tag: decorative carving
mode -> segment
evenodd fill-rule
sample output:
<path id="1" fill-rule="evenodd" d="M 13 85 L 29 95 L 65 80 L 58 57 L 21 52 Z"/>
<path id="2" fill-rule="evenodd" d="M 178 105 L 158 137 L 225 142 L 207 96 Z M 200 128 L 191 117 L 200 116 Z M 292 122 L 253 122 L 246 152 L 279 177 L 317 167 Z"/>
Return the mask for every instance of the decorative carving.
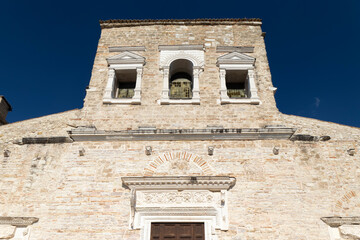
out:
<path id="1" fill-rule="evenodd" d="M 202 67 L 204 64 L 204 51 L 202 50 L 163 50 L 161 51 L 160 52 L 160 65 L 165 67 L 166 66 L 170 66 L 170 65 L 174 60 L 181 59 L 185 59 L 191 61 L 193 65 L 193 67 Z"/>
<path id="2" fill-rule="evenodd" d="M 213 169 L 208 162 L 199 156 L 198 156 L 193 153 L 187 152 L 171 152 L 163 154 L 158 156 L 152 161 L 149 164 L 144 170 L 144 175 L 152 176 L 155 172 L 159 174 L 163 173 L 167 175 L 211 175 L 214 173 Z"/>
<path id="3" fill-rule="evenodd" d="M 137 206 L 148 205 L 161 205 L 166 204 L 174 206 L 178 205 L 189 204 L 216 204 L 215 200 L 214 193 L 207 191 L 206 192 L 200 191 L 189 191 L 183 192 L 167 191 L 161 192 L 147 192 L 139 193 L 138 196 Z"/>
<path id="4" fill-rule="evenodd" d="M 145 62 L 145 58 L 132 52 L 126 51 L 120 54 L 110 57 L 107 60 L 108 64 L 130 64 L 137 63 L 144 64 Z"/>

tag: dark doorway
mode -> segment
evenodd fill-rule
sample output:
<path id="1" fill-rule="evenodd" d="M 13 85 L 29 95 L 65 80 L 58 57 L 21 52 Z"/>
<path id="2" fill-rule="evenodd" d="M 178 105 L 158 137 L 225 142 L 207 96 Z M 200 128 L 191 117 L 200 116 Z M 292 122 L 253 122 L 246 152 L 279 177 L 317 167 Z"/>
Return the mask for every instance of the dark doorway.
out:
<path id="1" fill-rule="evenodd" d="M 152 223 L 151 226 L 151 240 L 203 240 L 205 239 L 204 234 L 204 223 Z"/>

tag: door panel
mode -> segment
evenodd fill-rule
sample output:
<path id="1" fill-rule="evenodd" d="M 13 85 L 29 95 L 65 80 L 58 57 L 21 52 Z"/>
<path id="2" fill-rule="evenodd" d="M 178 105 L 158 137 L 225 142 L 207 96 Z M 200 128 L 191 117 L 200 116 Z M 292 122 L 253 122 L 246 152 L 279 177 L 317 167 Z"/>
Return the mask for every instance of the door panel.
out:
<path id="1" fill-rule="evenodd" d="M 151 240 L 203 240 L 205 239 L 204 234 L 204 223 L 152 223 L 151 226 Z"/>

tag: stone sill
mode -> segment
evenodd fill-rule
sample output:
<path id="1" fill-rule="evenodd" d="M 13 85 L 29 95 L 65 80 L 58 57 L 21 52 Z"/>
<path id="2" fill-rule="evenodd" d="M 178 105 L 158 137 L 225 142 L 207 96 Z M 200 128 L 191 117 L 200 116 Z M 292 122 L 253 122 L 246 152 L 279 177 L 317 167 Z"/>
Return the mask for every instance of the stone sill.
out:
<path id="1" fill-rule="evenodd" d="M 220 99 L 220 103 L 223 105 L 224 104 L 247 104 L 258 105 L 262 102 L 258 99 L 249 99 L 251 98 L 243 99 L 233 99 L 227 98 L 229 99 Z"/>
<path id="2" fill-rule="evenodd" d="M 162 141 L 177 140 L 186 141 L 209 140 L 253 140 L 276 139 L 288 139 L 295 133 L 296 129 L 292 128 L 280 127 L 273 128 L 269 126 L 264 128 L 254 128 L 232 129 L 166 129 L 144 130 L 134 130 L 112 131 L 103 131 L 92 128 L 81 128 L 73 129 L 68 132 L 71 138 L 75 141 Z"/>
<path id="3" fill-rule="evenodd" d="M 141 103 L 141 99 L 103 99 L 103 103 L 106 104 L 125 104 L 140 105 Z"/>
<path id="4" fill-rule="evenodd" d="M 200 103 L 200 99 L 161 99 L 160 101 L 159 99 L 159 104 L 162 105 L 177 105 L 175 104 L 183 105 L 187 104 L 194 105 L 199 105 Z"/>

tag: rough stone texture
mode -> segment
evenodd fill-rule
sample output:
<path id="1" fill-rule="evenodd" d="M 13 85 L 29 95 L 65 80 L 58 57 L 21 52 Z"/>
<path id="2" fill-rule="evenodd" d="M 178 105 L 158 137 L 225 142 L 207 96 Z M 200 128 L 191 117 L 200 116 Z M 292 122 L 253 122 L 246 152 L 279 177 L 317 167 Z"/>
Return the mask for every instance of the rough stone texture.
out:
<path id="1" fill-rule="evenodd" d="M 339 230 L 341 235 L 344 239 L 351 239 L 356 240 L 360 239 L 360 226 L 358 225 L 344 225 L 340 227 L 339 226 Z"/>
<path id="2" fill-rule="evenodd" d="M 7 123 L 6 118 L 6 117 L 8 113 L 8 112 L 12 110 L 11 107 L 5 98 L 5 97 L 0 95 L 0 125 L 6 124 Z"/>
<path id="3" fill-rule="evenodd" d="M 95 125 L 98 129 L 111 130 L 136 129 L 143 123 L 160 128 L 204 128 L 208 125 L 217 125 L 222 124 L 225 128 L 236 127 L 262 127 L 269 124 L 279 124 L 281 120 L 274 101 L 273 93 L 268 87 L 272 87 L 270 70 L 268 65 L 265 47 L 260 26 L 242 25 L 216 25 L 200 26 L 157 25 L 153 26 L 141 26 L 103 29 L 99 43 L 98 50 L 96 55 L 90 83 L 82 113 L 90 125 Z M 197 45 L 205 45 L 205 62 L 204 71 L 199 76 L 200 96 L 200 106 L 188 105 L 173 105 L 161 106 L 156 102 L 160 99 L 163 82 L 163 76 L 160 70 L 160 53 L 158 49 L 158 45 L 184 45 L 182 44 Z M 259 106 L 255 106 L 247 104 L 239 105 L 234 104 L 220 105 L 216 102 L 220 97 L 219 93 L 220 87 L 219 70 L 216 64 L 217 58 L 227 53 L 217 53 L 215 48 L 219 45 L 238 46 L 254 46 L 254 52 L 246 54 L 256 58 L 256 82 L 259 96 L 263 104 Z M 106 59 L 119 53 L 110 53 L 108 49 L 111 46 L 123 46 L 146 46 L 146 52 L 140 51 L 136 53 L 146 58 L 146 64 L 143 69 L 142 88 L 142 101 L 140 106 L 103 105 L 102 99 L 107 80 L 107 64 Z"/>
<path id="4" fill-rule="evenodd" d="M 260 26 L 244 25 L 142 25 L 132 27 L 105 28 L 102 32 L 83 109 L 66 112 L 6 125 L 0 127 L 0 215 L 6 216 L 38 217 L 40 221 L 31 225 L 31 239 L 41 240 L 50 239 L 112 239 L 140 240 L 140 230 L 129 230 L 130 208 L 130 191 L 122 186 L 121 177 L 128 176 L 207 175 L 236 177 L 236 184 L 229 192 L 229 231 L 215 230 L 218 240 L 252 239 L 307 240 L 329 240 L 328 226 L 319 219 L 326 216 L 360 216 L 360 145 L 359 141 L 360 129 L 311 119 L 281 114 L 276 108 L 264 43 Z M 136 129 L 140 126 L 154 126 L 160 129 L 204 129 L 208 125 L 221 125 L 226 128 L 263 127 L 267 125 L 281 125 L 297 128 L 296 134 L 305 134 L 332 137 L 329 141 L 256 140 L 228 141 L 221 140 L 185 141 L 102 141 L 44 144 L 16 144 L 24 137 L 49 137 L 68 136 L 67 131 L 76 127 L 92 125 L 101 130 L 125 130 Z M 160 98 L 163 77 L 159 67 L 159 54 L 158 45 L 175 45 L 179 44 L 205 45 L 205 67 L 199 78 L 201 105 L 159 105 L 156 101 Z M 216 53 L 216 46 L 254 46 L 254 52 L 247 54 L 256 58 L 256 79 L 261 105 L 218 105 L 220 82 L 216 59 L 225 53 Z M 103 105 L 102 99 L 107 79 L 107 65 L 106 58 L 118 54 L 109 52 L 109 46 L 145 46 L 147 51 L 135 52 L 146 58 L 143 74 L 142 97 L 141 105 Z M 158 159 L 168 155 L 175 156 L 160 164 Z M 144 154 L 147 145 L 152 147 L 151 155 Z M 208 155 L 208 146 L 214 147 L 213 155 Z M 188 153 L 198 160 L 186 161 Z M 348 149 L 355 149 L 355 156 L 348 155 Z M 6 158 L 2 153 L 5 149 L 11 152 Z M 276 156 L 273 151 L 274 146 L 279 150 Z"/>
<path id="5" fill-rule="evenodd" d="M 16 228 L 15 226 L 7 225 L 0 225 L 0 239 L 9 239 L 13 238 L 15 234 Z"/>

